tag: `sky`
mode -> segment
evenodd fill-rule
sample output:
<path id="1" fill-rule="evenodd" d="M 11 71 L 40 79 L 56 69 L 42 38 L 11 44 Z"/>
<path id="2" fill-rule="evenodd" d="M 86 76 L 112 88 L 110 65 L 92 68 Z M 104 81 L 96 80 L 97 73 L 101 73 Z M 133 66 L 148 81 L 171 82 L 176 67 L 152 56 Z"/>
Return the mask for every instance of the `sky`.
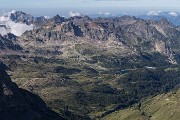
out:
<path id="1" fill-rule="evenodd" d="M 40 13 L 46 14 L 50 14 L 56 12 L 57 12 L 63 15 L 64 13 L 64 15 L 69 11 L 73 11 L 85 13 L 95 13 L 103 11 L 117 12 L 118 10 L 131 11 L 137 12 L 133 10 L 173 10 L 180 11 L 180 0 L 0 0 L 0 9 L 3 10 L 13 10 L 11 9 L 18 10 L 23 10 L 26 12 L 28 12 L 37 15 Z"/>

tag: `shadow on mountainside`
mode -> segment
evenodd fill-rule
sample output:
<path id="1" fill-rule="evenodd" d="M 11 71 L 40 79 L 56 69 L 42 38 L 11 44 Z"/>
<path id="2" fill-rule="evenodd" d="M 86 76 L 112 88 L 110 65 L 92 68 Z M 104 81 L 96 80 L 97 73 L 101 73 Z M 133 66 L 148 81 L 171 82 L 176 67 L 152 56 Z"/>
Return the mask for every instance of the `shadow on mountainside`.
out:
<path id="1" fill-rule="evenodd" d="M 20 88 L 14 83 L 11 80 L 8 74 L 6 73 L 6 69 L 9 69 L 4 64 L 0 62 L 0 119 L 3 120 L 61 120 L 65 119 L 58 114 L 48 108 L 43 100 L 38 96 Z"/>

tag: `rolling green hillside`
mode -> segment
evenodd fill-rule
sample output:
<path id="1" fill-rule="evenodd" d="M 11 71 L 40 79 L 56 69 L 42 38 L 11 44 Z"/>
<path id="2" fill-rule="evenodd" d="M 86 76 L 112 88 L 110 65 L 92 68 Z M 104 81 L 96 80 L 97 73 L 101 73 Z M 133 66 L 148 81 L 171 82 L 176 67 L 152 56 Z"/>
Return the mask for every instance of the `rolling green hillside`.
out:
<path id="1" fill-rule="evenodd" d="M 101 120 L 178 120 L 180 117 L 180 90 L 176 90 L 178 91 L 170 92 L 169 92 L 165 94 L 161 94 L 154 97 L 151 97 L 142 102 L 137 105 L 136 105 L 133 107 L 128 108 L 114 112 L 102 118 Z"/>

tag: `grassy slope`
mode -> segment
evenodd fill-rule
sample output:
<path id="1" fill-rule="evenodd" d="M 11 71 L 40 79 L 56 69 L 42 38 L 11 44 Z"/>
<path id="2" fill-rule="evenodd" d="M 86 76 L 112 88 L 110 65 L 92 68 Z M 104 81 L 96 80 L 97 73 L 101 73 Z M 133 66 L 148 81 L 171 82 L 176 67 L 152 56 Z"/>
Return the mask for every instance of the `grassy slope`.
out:
<path id="1" fill-rule="evenodd" d="M 5 60 L 7 65 L 14 71 L 11 74 L 12 79 L 21 87 L 37 94 L 46 102 L 48 106 L 60 114 L 69 111 L 73 113 L 78 114 L 84 116 L 88 115 L 92 118 L 95 118 L 101 116 L 111 110 L 123 108 L 138 102 L 142 97 L 146 97 L 152 94 L 159 93 L 161 89 L 155 85 L 163 85 L 164 88 L 171 89 L 171 86 L 167 86 L 166 82 L 159 81 L 159 77 L 157 74 L 158 71 L 151 70 L 147 70 L 145 66 L 156 67 L 163 67 L 168 64 L 164 56 L 159 55 L 158 53 L 152 54 L 144 53 L 141 57 L 137 56 L 123 56 L 112 54 L 114 52 L 107 52 L 90 46 L 80 45 L 78 44 L 75 48 L 73 47 L 72 51 L 65 55 L 55 58 L 40 56 L 42 57 L 34 55 L 30 56 L 1 56 L 1 58 Z M 138 111 L 132 109 L 130 114 L 134 114 L 138 115 Z M 173 69 L 171 75 L 180 71 L 178 67 L 176 72 Z M 153 77 L 145 77 L 151 72 Z M 171 85 L 178 84 L 174 80 Z M 169 79 L 167 78 L 166 80 L 169 85 Z M 151 93 L 146 96 L 146 92 Z M 142 89 L 147 91 L 143 93 Z M 166 78 L 168 76 L 162 76 Z M 77 72 L 80 70 L 82 72 Z M 179 74 L 175 76 L 180 76 Z M 162 90 L 164 93 L 164 89 Z"/>
<path id="2" fill-rule="evenodd" d="M 102 120 L 140 120 L 144 117 L 142 115 L 141 117 L 139 110 L 138 110 L 134 108 L 130 108 L 128 109 L 117 111 L 111 114 L 106 116 L 107 117 L 102 118 Z"/>
<path id="3" fill-rule="evenodd" d="M 180 116 L 180 90 L 176 91 L 178 92 L 170 92 L 166 94 L 157 95 L 157 96 L 150 98 L 141 103 L 141 106 L 139 107 L 137 106 L 114 112 L 101 119 L 104 120 L 145 120 L 179 120 Z"/>

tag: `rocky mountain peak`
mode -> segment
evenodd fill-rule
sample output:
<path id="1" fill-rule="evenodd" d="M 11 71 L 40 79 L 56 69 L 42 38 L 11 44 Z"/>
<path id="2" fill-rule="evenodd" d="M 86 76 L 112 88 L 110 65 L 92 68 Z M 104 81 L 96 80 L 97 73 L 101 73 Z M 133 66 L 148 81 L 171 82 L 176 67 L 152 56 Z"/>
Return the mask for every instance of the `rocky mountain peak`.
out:
<path id="1" fill-rule="evenodd" d="M 34 21 L 34 17 L 32 15 L 24 13 L 25 12 L 20 11 L 16 11 L 12 13 L 11 12 L 10 18 L 12 21 L 17 22 L 26 23 L 28 25 L 32 24 Z"/>
<path id="2" fill-rule="evenodd" d="M 9 34 L 2 36 L 1 34 L 0 37 L 0 48 L 1 52 L 0 53 L 3 52 L 11 50 L 11 51 L 15 51 L 22 50 L 22 47 L 15 42 L 16 36 L 12 34 L 8 33 Z"/>
<path id="3" fill-rule="evenodd" d="M 6 34 L 8 35 L 4 35 L 5 38 L 11 40 L 16 40 L 17 36 L 11 33 Z"/>
<path id="4" fill-rule="evenodd" d="M 166 26 L 167 27 L 175 27 L 175 25 L 174 25 L 165 18 L 161 18 L 158 22 L 158 25 L 161 25 L 162 27 Z"/>
<path id="5" fill-rule="evenodd" d="M 66 21 L 66 19 L 65 18 L 58 15 L 57 15 L 53 17 L 48 20 L 48 22 L 56 24 L 61 24 L 61 23 Z"/>

